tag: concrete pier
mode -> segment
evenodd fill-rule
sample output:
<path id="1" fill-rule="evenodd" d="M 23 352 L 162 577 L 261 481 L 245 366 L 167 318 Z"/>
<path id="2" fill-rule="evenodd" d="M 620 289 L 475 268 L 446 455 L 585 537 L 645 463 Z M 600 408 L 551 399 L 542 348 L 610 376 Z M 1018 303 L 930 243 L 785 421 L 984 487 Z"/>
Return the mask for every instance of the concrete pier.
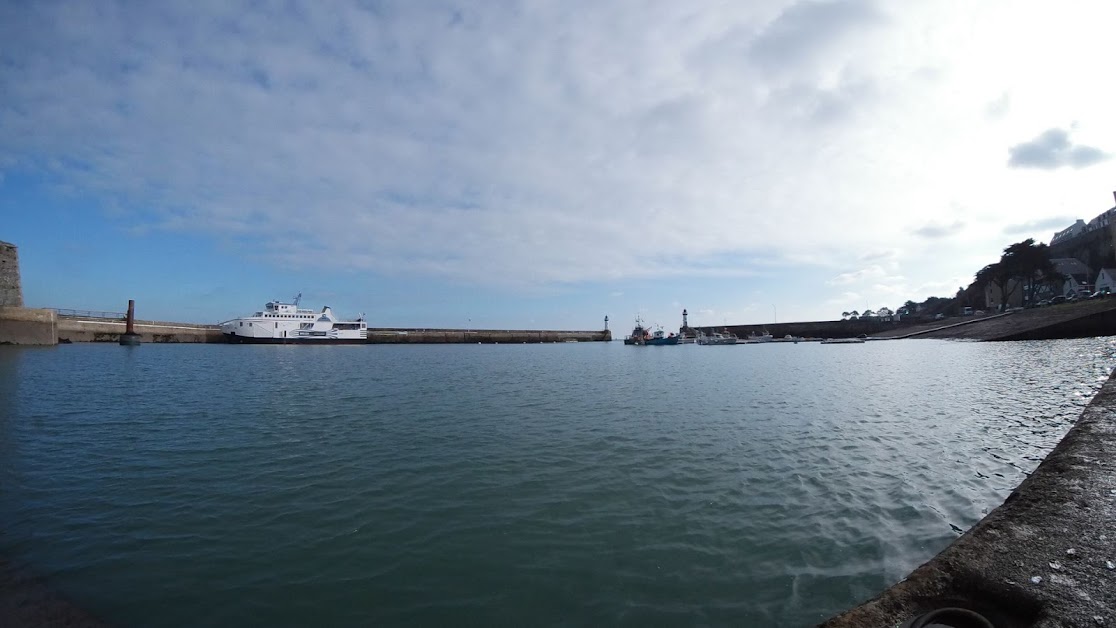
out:
<path id="1" fill-rule="evenodd" d="M 945 606 L 967 608 L 981 613 L 998 628 L 1055 628 L 1116 626 L 1116 412 L 1116 376 L 1115 372 L 1085 409 L 1077 423 L 1031 475 L 1002 504 L 934 558 L 873 599 L 822 624 L 823 628 L 895 627 L 934 608 Z"/>
<path id="2" fill-rule="evenodd" d="M 223 343 L 224 339 L 218 327 L 213 325 L 206 325 L 138 320 L 134 322 L 134 330 L 143 343 Z M 118 343 L 127 330 L 127 322 L 122 319 L 108 319 L 65 316 L 59 316 L 57 322 L 57 336 L 60 342 L 109 342 Z"/>
<path id="3" fill-rule="evenodd" d="M 57 341 L 57 333 L 56 329 L 57 319 L 55 312 L 49 309 L 37 309 L 17 307 L 0 307 L 0 345 L 54 345 Z"/>
<path id="4" fill-rule="evenodd" d="M 450 329 L 374 328 L 369 328 L 367 341 L 371 344 L 445 344 L 449 343 L 482 344 L 520 344 L 570 342 L 598 342 L 611 340 L 611 332 L 607 330 L 595 331 L 529 330 L 472 330 Z"/>

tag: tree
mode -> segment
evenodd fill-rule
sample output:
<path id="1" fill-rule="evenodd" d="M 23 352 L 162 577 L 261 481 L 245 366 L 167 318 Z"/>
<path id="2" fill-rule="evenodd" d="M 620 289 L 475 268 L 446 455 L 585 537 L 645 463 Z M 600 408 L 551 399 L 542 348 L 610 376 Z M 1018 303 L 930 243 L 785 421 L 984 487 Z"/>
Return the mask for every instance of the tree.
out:
<path id="1" fill-rule="evenodd" d="M 866 309 L 861 315 L 863 317 L 875 317 L 876 315 L 877 314 L 870 309 Z"/>
<path id="2" fill-rule="evenodd" d="M 1014 281 L 1016 272 L 1001 261 L 984 267 L 975 275 L 975 285 L 982 287 L 989 285 L 995 286 L 999 291 L 1001 308 L 1005 306 L 1021 283 Z"/>
<path id="3" fill-rule="evenodd" d="M 850 312 L 846 311 L 842 313 L 842 320 L 848 319 L 850 316 Z"/>
<path id="4" fill-rule="evenodd" d="M 1042 243 L 1036 244 L 1032 237 L 1013 244 L 1004 249 L 999 262 L 987 266 L 976 274 L 976 282 L 982 286 L 992 283 L 1000 289 L 1002 297 L 1002 304 L 1006 305 L 1016 288 L 1022 288 L 1024 300 L 1029 303 L 1033 303 L 1039 287 L 1052 281 L 1059 281 L 1063 279 L 1050 260 L 1048 246 Z"/>
<path id="5" fill-rule="evenodd" d="M 1010 250 L 1012 256 L 1025 283 L 1025 298 L 1030 303 L 1034 302 L 1038 290 L 1042 285 L 1052 282 L 1060 282 L 1064 280 L 1064 276 L 1058 272 L 1049 255 L 1049 247 L 1045 244 L 1035 244 L 1032 238 L 1013 245 L 1004 250 L 1006 256 Z"/>
<path id="6" fill-rule="evenodd" d="M 852 319 L 856 319 L 859 318 L 860 314 L 855 310 L 854 310 L 849 313 L 849 317 Z"/>

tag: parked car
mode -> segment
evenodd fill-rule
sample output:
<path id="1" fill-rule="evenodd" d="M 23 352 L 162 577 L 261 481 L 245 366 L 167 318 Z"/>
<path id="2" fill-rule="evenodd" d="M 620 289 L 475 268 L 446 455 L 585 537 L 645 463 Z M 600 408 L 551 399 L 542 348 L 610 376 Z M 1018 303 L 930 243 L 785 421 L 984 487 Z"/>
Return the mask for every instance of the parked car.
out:
<path id="1" fill-rule="evenodd" d="M 934 320 L 940 320 L 944 319 L 944 315 L 943 313 L 939 313 L 934 316 Z"/>
<path id="2" fill-rule="evenodd" d="M 1049 305 L 1054 305 L 1064 303 L 1068 300 L 1064 295 L 1053 296 L 1049 301 Z"/>
<path id="3" fill-rule="evenodd" d="M 1097 291 L 1093 293 L 1089 296 L 1090 299 L 1094 299 L 1103 298 L 1110 295 L 1111 293 L 1110 289 L 1106 288 L 1101 288 L 1103 289 Z"/>

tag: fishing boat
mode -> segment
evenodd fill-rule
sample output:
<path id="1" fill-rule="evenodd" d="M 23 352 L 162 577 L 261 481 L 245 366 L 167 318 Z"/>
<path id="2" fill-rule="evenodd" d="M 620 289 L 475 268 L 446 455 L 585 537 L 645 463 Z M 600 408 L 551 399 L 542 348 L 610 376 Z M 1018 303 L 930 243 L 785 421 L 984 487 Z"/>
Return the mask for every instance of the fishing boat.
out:
<path id="1" fill-rule="evenodd" d="M 637 317 L 635 326 L 631 334 L 624 339 L 624 345 L 655 346 L 678 345 L 680 337 L 672 333 L 667 335 L 665 331 L 660 328 L 651 333 L 644 325 L 642 321 Z"/>
<path id="2" fill-rule="evenodd" d="M 299 308 L 301 293 L 290 304 L 276 300 L 267 303 L 263 309 L 250 316 L 234 319 L 221 323 L 220 328 L 226 340 L 232 343 L 271 344 L 363 344 L 367 342 L 367 324 L 362 315 L 355 320 L 342 320 L 335 316 L 330 307 L 325 305 L 320 312 Z"/>
<path id="3" fill-rule="evenodd" d="M 771 342 L 775 339 L 770 333 L 765 330 L 763 334 L 759 335 L 754 332 L 750 335 L 742 340 L 740 341 L 745 344 L 753 344 Z"/>
<path id="4" fill-rule="evenodd" d="M 698 338 L 698 344 L 705 345 L 736 345 L 738 341 L 737 337 L 726 330 L 724 333 L 720 332 L 714 332 L 707 334 L 702 333 Z"/>
<path id="5" fill-rule="evenodd" d="M 672 333 L 668 334 L 661 328 L 656 330 L 652 333 L 650 338 L 645 341 L 645 344 L 651 346 L 666 346 L 679 344 L 680 337 Z"/>
<path id="6" fill-rule="evenodd" d="M 636 319 L 636 323 L 630 335 L 624 338 L 624 345 L 645 345 L 650 335 L 647 330 L 643 325 L 641 319 L 637 317 Z"/>

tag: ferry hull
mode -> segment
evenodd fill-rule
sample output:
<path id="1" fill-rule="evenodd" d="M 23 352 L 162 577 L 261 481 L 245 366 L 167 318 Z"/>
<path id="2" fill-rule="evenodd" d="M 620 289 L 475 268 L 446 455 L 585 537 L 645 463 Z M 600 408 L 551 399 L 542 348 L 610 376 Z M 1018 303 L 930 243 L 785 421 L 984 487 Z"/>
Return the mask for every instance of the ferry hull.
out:
<path id="1" fill-rule="evenodd" d="M 363 338 L 331 338 L 327 337 L 297 338 L 251 337 L 228 333 L 224 333 L 225 341 L 232 344 L 287 344 L 310 345 L 352 345 L 367 344 L 367 340 Z"/>

